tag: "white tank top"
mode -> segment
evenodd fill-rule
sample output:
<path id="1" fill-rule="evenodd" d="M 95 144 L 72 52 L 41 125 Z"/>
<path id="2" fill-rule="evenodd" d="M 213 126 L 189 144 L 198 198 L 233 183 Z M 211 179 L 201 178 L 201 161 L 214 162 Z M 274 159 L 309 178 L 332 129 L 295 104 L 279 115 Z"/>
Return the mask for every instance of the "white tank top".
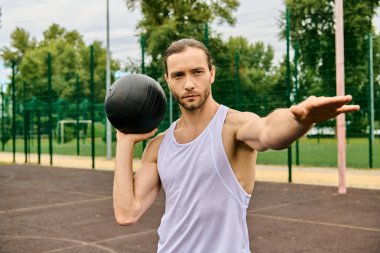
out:
<path id="1" fill-rule="evenodd" d="M 209 124 L 198 137 L 189 143 L 179 144 L 175 139 L 173 132 L 176 125 L 175 121 L 169 128 L 161 144 L 158 155 L 158 169 L 163 188 L 166 194 L 165 212 L 158 230 L 159 239 L 158 248 L 158 253 L 246 253 L 250 253 L 248 232 L 246 218 L 246 213 L 251 195 L 246 193 L 236 178 L 228 159 L 222 141 L 222 128 L 229 108 L 221 105 Z"/>

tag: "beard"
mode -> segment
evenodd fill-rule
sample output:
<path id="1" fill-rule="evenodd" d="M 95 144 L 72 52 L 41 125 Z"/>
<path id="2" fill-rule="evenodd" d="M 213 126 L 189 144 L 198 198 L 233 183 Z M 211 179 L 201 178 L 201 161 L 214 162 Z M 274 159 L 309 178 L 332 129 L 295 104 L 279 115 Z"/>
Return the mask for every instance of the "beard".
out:
<path id="1" fill-rule="evenodd" d="M 179 97 L 179 95 L 172 92 L 172 94 L 174 98 L 185 110 L 189 111 L 193 111 L 198 109 L 202 107 L 203 106 L 210 95 L 211 91 L 211 88 L 209 87 L 204 90 L 204 91 L 200 96 L 200 97 L 199 101 L 191 101 L 189 102 L 185 101 Z"/>

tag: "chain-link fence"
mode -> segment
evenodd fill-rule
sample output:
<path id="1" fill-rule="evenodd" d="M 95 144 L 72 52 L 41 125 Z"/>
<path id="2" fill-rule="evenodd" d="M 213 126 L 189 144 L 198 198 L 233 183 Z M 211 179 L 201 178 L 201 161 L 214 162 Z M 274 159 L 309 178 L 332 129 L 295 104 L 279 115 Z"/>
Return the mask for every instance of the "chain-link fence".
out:
<path id="1" fill-rule="evenodd" d="M 203 40 L 213 55 L 216 68 L 216 80 L 212 87 L 212 94 L 217 101 L 237 110 L 253 112 L 261 116 L 265 116 L 276 108 L 290 106 L 299 102 L 312 95 L 319 96 L 330 96 L 336 94 L 335 75 L 335 51 L 334 34 L 330 34 L 316 24 L 316 36 L 305 36 L 298 22 L 305 22 L 297 18 L 297 9 L 279 12 L 281 31 L 271 29 L 273 20 L 264 14 L 274 10 L 264 10 L 242 14 L 242 24 L 238 23 L 234 29 L 226 29 L 218 33 L 211 25 L 205 24 L 195 27 L 199 34 L 199 40 Z M 38 160 L 33 162 L 40 162 L 40 154 L 49 153 L 53 164 L 53 154 L 92 156 L 94 166 L 94 156 L 106 156 L 106 120 L 103 103 L 105 92 L 105 75 L 104 70 L 105 60 L 101 58 L 94 60 L 94 47 L 89 47 L 81 63 L 88 66 L 88 73 L 71 71 L 61 72 L 56 70 L 62 66 L 57 55 L 52 57 L 48 52 L 42 73 L 29 73 L 24 65 L 22 71 L 15 61 L 13 67 L 13 73 L 6 87 L 1 89 L 1 145 L 2 151 L 25 153 L 25 162 L 28 162 L 28 154 L 34 153 L 38 154 Z M 345 33 L 345 72 L 346 94 L 353 94 L 353 103 L 362 106 L 360 111 L 346 116 L 347 124 L 347 167 L 380 168 L 380 36 L 370 32 Z M 335 136 L 335 119 L 317 125 L 304 137 L 293 144 L 291 148 L 292 152 L 286 151 L 261 153 L 258 158 L 258 163 L 277 164 L 289 164 L 320 166 L 336 166 L 337 148 Z M 180 115 L 178 105 L 172 100 L 163 78 L 164 71 L 161 65 L 153 64 L 146 59 L 146 44 L 149 38 L 141 37 L 142 61 L 136 63 L 138 72 L 146 74 L 159 81 L 167 94 L 168 101 L 167 112 L 159 128 L 161 133 Z M 136 156 L 141 156 L 142 144 L 137 147 Z M 244 38 L 235 34 L 244 34 Z M 131 67 L 127 72 L 134 72 Z"/>

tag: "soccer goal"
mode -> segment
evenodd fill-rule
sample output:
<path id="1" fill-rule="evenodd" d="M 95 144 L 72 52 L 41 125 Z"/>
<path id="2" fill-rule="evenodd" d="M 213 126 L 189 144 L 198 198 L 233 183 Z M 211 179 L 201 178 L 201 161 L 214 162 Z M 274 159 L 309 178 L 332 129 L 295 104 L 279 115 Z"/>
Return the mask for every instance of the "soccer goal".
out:
<path id="1" fill-rule="evenodd" d="M 78 120 L 80 121 L 74 120 L 69 120 L 65 119 L 67 120 L 61 120 L 57 122 L 58 128 L 59 134 L 60 132 L 60 143 L 64 143 L 64 136 L 65 132 L 64 127 L 65 129 L 65 125 L 70 124 L 76 125 L 77 123 L 80 124 L 90 124 L 93 122 L 90 120 Z"/>

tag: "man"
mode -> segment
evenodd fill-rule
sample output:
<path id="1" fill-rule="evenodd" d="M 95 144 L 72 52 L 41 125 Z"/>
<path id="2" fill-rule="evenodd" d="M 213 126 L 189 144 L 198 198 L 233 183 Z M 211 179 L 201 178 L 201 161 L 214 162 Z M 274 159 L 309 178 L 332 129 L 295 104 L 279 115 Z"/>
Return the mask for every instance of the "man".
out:
<path id="1" fill-rule="evenodd" d="M 165 132 L 155 137 L 147 146 L 143 154 L 141 168 L 133 175 L 132 165 L 134 144 L 153 136 L 156 130 L 146 134 L 125 134 L 117 132 L 116 160 L 114 186 L 114 209 L 117 222 L 124 225 L 136 222 L 156 199 L 162 185 L 166 194 L 165 212 L 158 230 L 159 237 L 158 252 L 210 252 L 243 253 L 250 252 L 246 216 L 246 212 L 254 186 L 256 157 L 258 151 L 273 149 L 277 150 L 286 148 L 294 141 L 303 135 L 316 123 L 330 119 L 340 114 L 360 110 L 357 105 L 345 105 L 351 101 L 351 96 L 333 97 L 311 97 L 299 104 L 287 109 L 277 109 L 265 117 L 261 118 L 253 113 L 236 111 L 219 104 L 212 98 L 211 87 L 215 78 L 215 68 L 208 50 L 202 43 L 192 39 L 184 39 L 172 43 L 167 50 L 164 59 L 165 79 L 173 95 L 180 105 L 181 117 Z"/>

